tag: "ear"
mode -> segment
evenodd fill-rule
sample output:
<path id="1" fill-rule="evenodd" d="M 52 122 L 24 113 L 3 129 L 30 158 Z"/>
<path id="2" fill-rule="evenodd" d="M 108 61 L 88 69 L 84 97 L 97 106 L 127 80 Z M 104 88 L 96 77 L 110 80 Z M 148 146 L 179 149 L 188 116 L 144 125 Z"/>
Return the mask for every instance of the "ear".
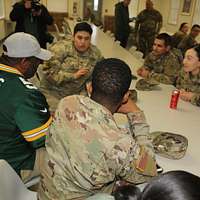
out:
<path id="1" fill-rule="evenodd" d="M 20 65 L 22 66 L 25 66 L 29 63 L 28 59 L 24 58 L 20 61 Z"/>
<path id="2" fill-rule="evenodd" d="M 131 92 L 127 91 L 124 96 L 122 100 L 122 104 L 124 104 L 128 101 L 130 93 Z"/>
<path id="3" fill-rule="evenodd" d="M 89 96 L 91 96 L 92 90 L 93 90 L 92 86 L 92 82 L 88 82 L 86 85 L 86 89 Z"/>
<path id="4" fill-rule="evenodd" d="M 27 68 L 28 66 L 29 68 L 29 63 L 28 59 L 24 58 L 20 61 L 20 63 L 15 67 L 23 74 L 26 72 Z"/>

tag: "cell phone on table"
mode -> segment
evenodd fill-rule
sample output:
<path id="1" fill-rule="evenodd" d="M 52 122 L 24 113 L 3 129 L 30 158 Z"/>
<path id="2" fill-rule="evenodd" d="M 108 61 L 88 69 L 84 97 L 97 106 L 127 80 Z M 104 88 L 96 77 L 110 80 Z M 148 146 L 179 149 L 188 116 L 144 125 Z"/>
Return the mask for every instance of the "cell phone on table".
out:
<path id="1" fill-rule="evenodd" d="M 163 169 L 160 165 L 156 164 L 157 172 L 159 174 L 163 172 Z"/>

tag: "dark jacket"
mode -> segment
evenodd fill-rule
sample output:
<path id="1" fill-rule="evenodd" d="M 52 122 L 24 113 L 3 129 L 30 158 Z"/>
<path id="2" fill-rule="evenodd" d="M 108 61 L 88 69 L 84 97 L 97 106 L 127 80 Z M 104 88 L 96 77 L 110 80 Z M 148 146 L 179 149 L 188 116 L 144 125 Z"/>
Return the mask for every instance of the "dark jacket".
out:
<path id="1" fill-rule="evenodd" d="M 47 25 L 51 25 L 53 23 L 53 19 L 50 15 L 46 7 L 41 4 L 41 9 L 42 11 L 40 16 L 35 16 L 32 18 L 37 18 L 37 22 L 38 32 L 39 38 L 38 39 L 41 47 L 46 48 L 46 44 L 48 41 L 47 29 Z M 13 9 L 10 14 L 10 18 L 12 21 L 16 21 L 15 33 L 16 32 L 25 32 L 24 22 L 25 18 L 30 16 L 31 14 L 31 10 L 25 8 L 23 1 L 18 3 L 14 4 Z"/>
<path id="2" fill-rule="evenodd" d="M 115 34 L 116 36 L 123 35 L 123 36 L 128 37 L 129 33 L 130 33 L 130 29 L 129 22 L 130 22 L 129 17 L 129 12 L 128 7 L 124 6 L 123 2 L 120 2 L 115 5 Z"/>

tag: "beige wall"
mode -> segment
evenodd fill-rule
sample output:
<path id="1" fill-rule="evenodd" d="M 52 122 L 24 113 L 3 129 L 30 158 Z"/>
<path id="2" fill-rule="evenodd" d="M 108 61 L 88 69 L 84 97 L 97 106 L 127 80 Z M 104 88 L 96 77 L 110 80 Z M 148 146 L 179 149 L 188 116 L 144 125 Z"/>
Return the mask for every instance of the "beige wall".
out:
<path id="1" fill-rule="evenodd" d="M 46 5 L 49 11 L 58 12 L 67 12 L 68 2 L 67 0 L 56 0 L 58 1 L 52 0 L 47 0 L 42 4 Z"/>
<path id="2" fill-rule="evenodd" d="M 170 9 L 170 0 L 153 0 L 154 4 L 154 7 L 160 11 L 163 16 L 163 21 L 164 21 L 163 25 L 164 29 L 165 30 L 170 33 L 174 33 L 182 22 L 187 22 L 191 25 L 192 25 L 192 21 L 193 15 L 182 15 L 180 11 L 179 13 L 177 23 L 177 25 L 173 25 L 168 23 L 168 16 Z M 78 4 L 78 16 L 82 17 L 83 13 L 83 0 L 42 0 L 40 1 L 51 11 L 60 12 L 68 12 L 71 17 L 73 14 L 73 2 L 76 1 Z M 117 0 L 103 0 L 102 13 L 104 15 L 114 15 L 114 5 L 119 1 Z M 131 17 L 134 16 L 135 11 L 137 13 L 136 14 L 145 8 L 145 0 L 132 0 L 130 5 L 130 9 Z M 5 16 L 6 19 L 9 19 L 9 14 L 12 8 L 13 0 L 4 0 L 6 9 Z M 3 30 L 0 34 L 2 36 L 4 33 L 4 22 L 1 19 L 0 26 L 1 30 Z M 192 10 L 194 10 L 195 2 L 200 0 L 193 0 L 193 5 Z M 184 0 L 181 0 L 181 6 L 183 2 L 183 1 Z M 134 5 L 138 2 L 138 6 Z"/>
<path id="3" fill-rule="evenodd" d="M 0 34 L 0 40 L 5 37 L 5 33 L 4 20 L 3 19 L 1 20 L 0 18 L 0 31 L 1 29 Z"/>
<path id="4" fill-rule="evenodd" d="M 168 32 L 173 33 L 177 31 L 181 23 L 186 22 L 187 22 L 191 25 L 190 26 L 192 25 L 193 14 L 189 15 L 183 15 L 181 12 L 181 8 L 180 8 L 177 20 L 177 24 L 176 25 L 172 24 L 169 24 L 168 21 L 168 16 L 170 9 L 170 0 L 166 0 L 161 2 L 163 3 L 160 5 L 160 10 L 163 12 L 161 12 L 163 16 L 164 21 L 163 25 Z M 192 12 L 194 11 L 194 7 L 196 2 L 196 0 L 193 0 L 192 11 Z M 181 0 L 181 6 L 182 8 L 183 1 L 184 0 Z"/>

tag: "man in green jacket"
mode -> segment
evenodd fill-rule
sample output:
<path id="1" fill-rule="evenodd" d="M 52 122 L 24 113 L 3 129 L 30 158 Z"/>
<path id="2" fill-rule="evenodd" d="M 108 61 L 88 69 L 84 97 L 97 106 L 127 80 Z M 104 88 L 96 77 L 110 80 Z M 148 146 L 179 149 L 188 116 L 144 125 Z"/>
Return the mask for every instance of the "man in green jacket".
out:
<path id="1" fill-rule="evenodd" d="M 41 166 L 41 161 L 44 151 L 45 138 L 48 127 L 52 120 L 48 109 L 48 105 L 44 96 L 36 87 L 26 80 L 33 76 L 42 60 L 47 60 L 51 57 L 51 53 L 47 50 L 41 49 L 39 44 L 35 37 L 29 34 L 20 32 L 21 33 L 16 33 L 8 37 L 5 41 L 3 45 L 4 52 L 0 58 L 0 93 L 1 95 L 0 102 L 0 159 L 6 160 L 21 177 L 25 182 L 35 176 L 39 175 Z"/>

